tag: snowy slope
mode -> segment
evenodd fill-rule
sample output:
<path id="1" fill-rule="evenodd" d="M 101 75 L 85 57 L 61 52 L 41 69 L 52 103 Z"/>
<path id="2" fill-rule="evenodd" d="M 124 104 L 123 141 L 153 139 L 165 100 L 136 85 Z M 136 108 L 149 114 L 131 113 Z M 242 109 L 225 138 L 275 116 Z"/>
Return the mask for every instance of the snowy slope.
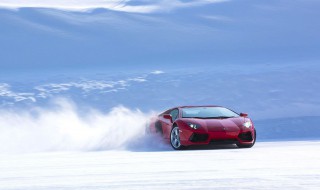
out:
<path id="1" fill-rule="evenodd" d="M 316 190 L 320 185 L 320 141 L 294 141 L 292 142 L 268 142 L 258 143 L 252 149 L 241 149 L 229 147 L 210 149 L 182 151 L 174 151 L 163 149 L 144 150 L 132 148 L 128 150 L 93 152 L 70 152 L 40 153 L 16 155 L 0 155 L 0 190 L 42 190 L 59 189 L 63 190 L 80 189 L 93 189 L 97 190 L 108 189 L 206 189 L 298 189 Z"/>

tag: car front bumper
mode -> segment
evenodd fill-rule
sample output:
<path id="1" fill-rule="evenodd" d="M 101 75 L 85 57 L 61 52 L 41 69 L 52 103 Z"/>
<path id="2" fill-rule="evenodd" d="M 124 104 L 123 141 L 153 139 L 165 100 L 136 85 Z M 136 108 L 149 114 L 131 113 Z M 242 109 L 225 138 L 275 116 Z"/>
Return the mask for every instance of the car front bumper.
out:
<path id="1" fill-rule="evenodd" d="M 180 130 L 180 141 L 182 145 L 187 146 L 191 145 L 220 144 L 234 144 L 238 143 L 245 144 L 250 144 L 254 143 L 254 129 L 245 131 L 226 131 L 204 132 L 197 132 L 193 130 L 189 130 L 183 129 L 185 130 Z"/>

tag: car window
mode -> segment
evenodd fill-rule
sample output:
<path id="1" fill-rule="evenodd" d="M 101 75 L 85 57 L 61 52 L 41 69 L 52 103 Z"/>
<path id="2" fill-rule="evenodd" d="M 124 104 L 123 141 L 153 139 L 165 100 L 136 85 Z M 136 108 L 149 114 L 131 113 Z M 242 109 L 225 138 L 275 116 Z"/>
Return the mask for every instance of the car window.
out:
<path id="1" fill-rule="evenodd" d="M 172 117 L 172 121 L 175 121 L 178 117 L 178 113 L 179 113 L 178 109 L 175 109 L 171 111 L 170 114 Z"/>
<path id="2" fill-rule="evenodd" d="M 183 108 L 182 113 L 182 117 L 185 118 L 190 118 L 194 117 L 201 118 L 206 118 L 225 117 L 238 117 L 240 116 L 236 113 L 226 108 L 222 107 L 192 107 L 190 108 Z"/>

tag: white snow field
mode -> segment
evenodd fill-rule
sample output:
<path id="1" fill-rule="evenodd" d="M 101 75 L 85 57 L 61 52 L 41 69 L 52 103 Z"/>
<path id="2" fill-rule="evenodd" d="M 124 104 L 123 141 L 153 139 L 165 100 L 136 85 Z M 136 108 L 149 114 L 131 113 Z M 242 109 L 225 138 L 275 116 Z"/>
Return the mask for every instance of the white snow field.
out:
<path id="1" fill-rule="evenodd" d="M 252 149 L 239 149 L 232 146 L 204 148 L 181 151 L 172 151 L 169 147 L 159 150 L 139 150 L 135 149 L 85 152 L 50 152 L 19 154 L 1 154 L 0 159 L 0 190 L 7 190 L 19 189 L 28 190 L 51 189 L 158 189 L 300 189 L 320 189 L 320 141 L 288 141 L 286 142 L 258 142 Z"/>

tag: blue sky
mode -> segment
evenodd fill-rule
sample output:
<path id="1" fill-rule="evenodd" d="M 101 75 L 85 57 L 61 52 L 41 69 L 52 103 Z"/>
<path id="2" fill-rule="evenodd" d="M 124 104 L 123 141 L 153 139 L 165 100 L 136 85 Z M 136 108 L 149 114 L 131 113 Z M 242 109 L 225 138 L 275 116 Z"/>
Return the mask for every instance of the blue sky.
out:
<path id="1" fill-rule="evenodd" d="M 176 68 L 207 65 L 226 64 L 277 64 L 294 62 L 304 64 L 308 62 L 318 62 L 320 55 L 320 23 L 318 19 L 320 15 L 320 2 L 315 0 L 241 0 L 219 1 L 215 0 L 185 1 L 174 0 L 170 1 L 164 0 L 151 1 L 147 0 L 133 1 L 126 1 L 80 0 L 76 4 L 72 1 L 34 0 L 30 1 L 14 0 L 0 0 L 0 42 L 0 63 L 3 71 L 12 72 L 56 72 L 93 69 L 100 70 L 120 70 Z"/>

